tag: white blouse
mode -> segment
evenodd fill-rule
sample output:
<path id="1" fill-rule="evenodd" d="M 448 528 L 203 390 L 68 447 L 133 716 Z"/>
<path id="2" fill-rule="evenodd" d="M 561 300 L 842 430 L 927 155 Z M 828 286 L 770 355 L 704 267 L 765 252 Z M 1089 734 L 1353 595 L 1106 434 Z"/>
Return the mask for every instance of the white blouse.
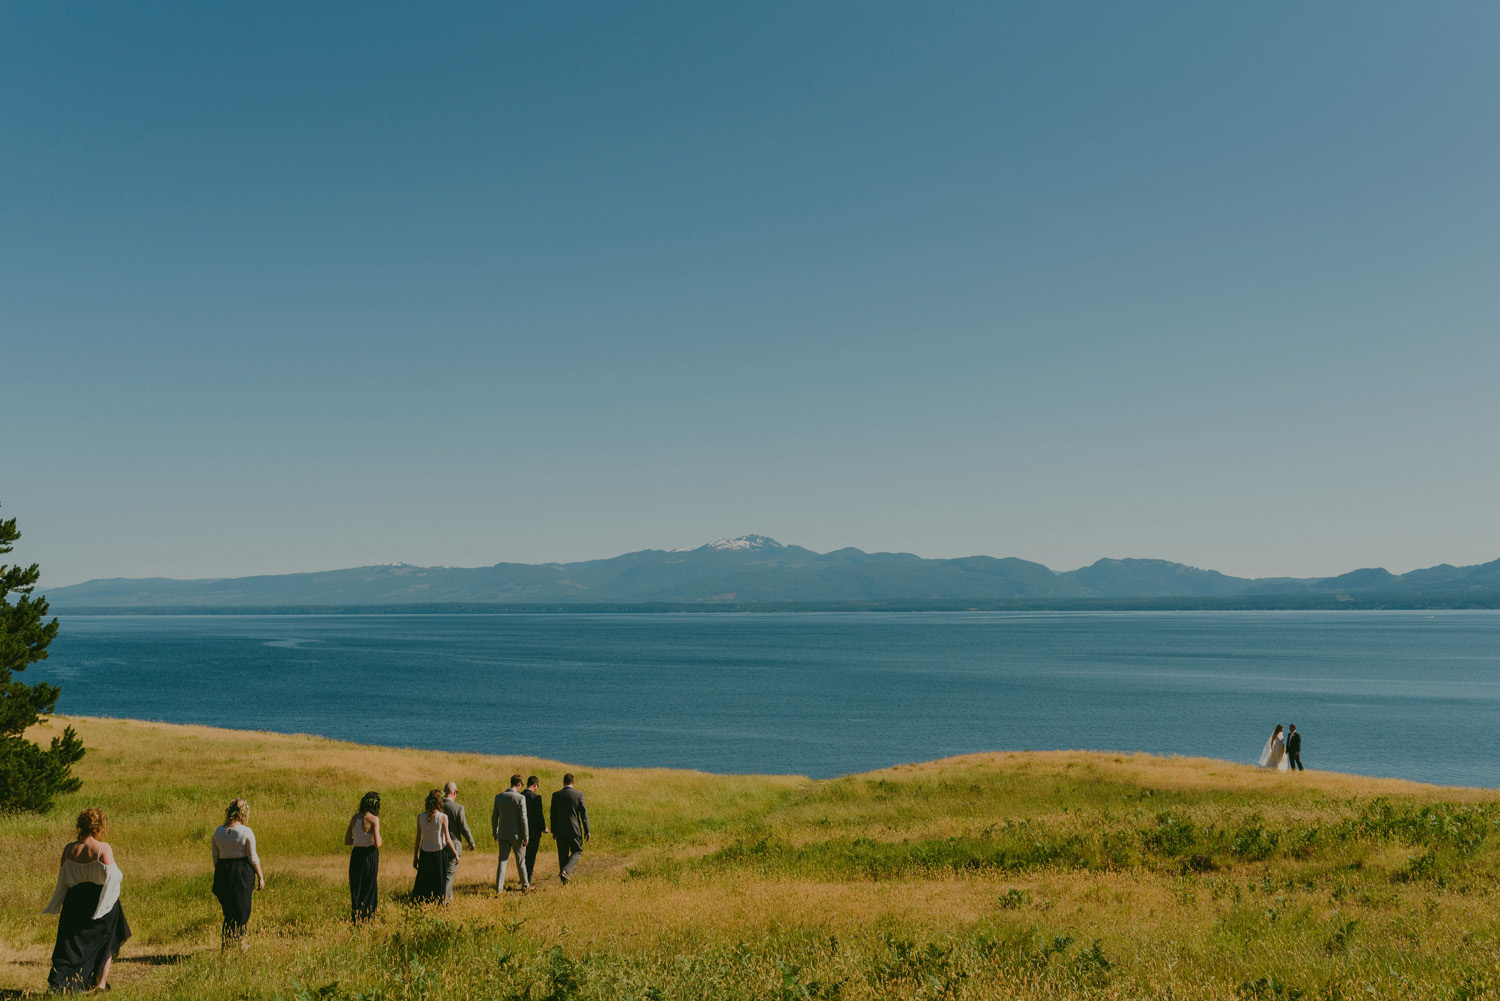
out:
<path id="1" fill-rule="evenodd" d="M 438 851 L 446 847 L 448 842 L 447 819 L 445 814 L 440 809 L 430 820 L 425 811 L 417 815 L 419 829 L 421 840 L 421 850 L 430 852 Z"/>
<path id="2" fill-rule="evenodd" d="M 260 861 L 256 849 L 256 839 L 253 831 L 248 825 L 236 824 L 232 826 L 222 825 L 216 829 L 212 837 L 212 855 L 215 862 L 223 859 L 246 858 L 253 864 L 258 865 Z"/>
<path id="3" fill-rule="evenodd" d="M 374 838 L 373 833 L 365 829 L 363 822 L 363 815 L 356 814 L 352 822 L 351 839 L 355 847 L 374 847 Z"/>
<path id="4" fill-rule="evenodd" d="M 88 882 L 103 885 L 98 904 L 91 918 L 96 920 L 108 914 L 118 900 L 122 881 L 122 873 L 117 864 L 106 864 L 98 860 L 83 862 L 63 859 L 54 893 L 42 913 L 54 914 L 60 912 L 69 889 L 81 883 Z"/>

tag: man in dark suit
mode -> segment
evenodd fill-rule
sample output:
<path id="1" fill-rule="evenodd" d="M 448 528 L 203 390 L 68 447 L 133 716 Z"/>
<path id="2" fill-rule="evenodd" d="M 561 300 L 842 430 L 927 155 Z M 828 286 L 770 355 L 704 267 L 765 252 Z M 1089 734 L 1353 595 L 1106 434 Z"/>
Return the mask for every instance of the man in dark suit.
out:
<path id="1" fill-rule="evenodd" d="M 547 826 L 543 799 L 539 792 L 539 781 L 538 776 L 532 775 L 527 778 L 527 785 L 523 792 L 526 808 L 529 836 L 526 848 L 526 867 L 529 874 L 535 874 L 535 860 L 539 850 L 542 835 L 550 833 Z"/>
<path id="2" fill-rule="evenodd" d="M 457 801 L 458 789 L 456 783 L 449 781 L 445 786 L 441 809 L 449 819 L 450 849 L 444 858 L 443 896 L 445 901 L 451 900 L 453 895 L 453 886 L 462 852 L 463 842 L 471 849 L 475 847 L 475 842 L 466 819 L 465 807 Z"/>
<path id="3" fill-rule="evenodd" d="M 557 845 L 561 883 L 565 885 L 569 882 L 583 851 L 583 845 L 590 839 L 589 822 L 583 795 L 573 787 L 574 777 L 571 772 L 563 777 L 564 787 L 552 795 L 550 812 L 552 829 Z"/>
<path id="4" fill-rule="evenodd" d="M 1301 736 L 1295 725 L 1290 725 L 1286 741 L 1286 752 L 1289 770 L 1305 770 L 1300 760 Z"/>

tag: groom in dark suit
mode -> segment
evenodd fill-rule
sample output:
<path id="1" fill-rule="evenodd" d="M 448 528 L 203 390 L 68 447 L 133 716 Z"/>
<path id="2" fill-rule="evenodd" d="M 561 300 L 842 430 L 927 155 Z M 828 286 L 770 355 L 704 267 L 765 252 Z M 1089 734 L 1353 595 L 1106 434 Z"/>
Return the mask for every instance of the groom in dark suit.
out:
<path id="1" fill-rule="evenodd" d="M 1285 746 L 1289 770 L 1305 770 L 1300 760 L 1301 736 L 1295 725 L 1289 725 L 1288 733 Z"/>
<path id="2" fill-rule="evenodd" d="M 560 882 L 565 885 L 569 882 L 582 853 L 584 844 L 590 837 L 589 819 L 582 794 L 573 787 L 574 777 L 571 772 L 563 776 L 564 787 L 554 793 L 551 800 L 550 821 L 558 852 Z"/>

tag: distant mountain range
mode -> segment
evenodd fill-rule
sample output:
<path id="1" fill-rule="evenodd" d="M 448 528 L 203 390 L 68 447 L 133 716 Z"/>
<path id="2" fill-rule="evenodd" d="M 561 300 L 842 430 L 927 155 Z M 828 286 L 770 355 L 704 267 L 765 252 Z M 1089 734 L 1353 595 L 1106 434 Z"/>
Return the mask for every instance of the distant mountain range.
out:
<path id="1" fill-rule="evenodd" d="M 566 610 L 611 606 L 931 608 L 998 607 L 1441 607 L 1500 607 L 1500 561 L 1465 567 L 1442 565 L 1397 576 L 1377 567 L 1328 578 L 1241 578 L 1156 559 L 1107 559 L 1064 573 L 1024 559 L 978 556 L 931 560 L 905 553 L 868 553 L 851 547 L 823 554 L 754 534 L 677 551 L 645 550 L 606 559 L 563 564 L 504 563 L 476 568 L 425 567 L 397 564 L 308 573 L 213 579 L 102 579 L 47 591 L 54 611 L 271 610 L 326 609 L 377 610 L 416 606 L 467 608 L 545 607 Z"/>

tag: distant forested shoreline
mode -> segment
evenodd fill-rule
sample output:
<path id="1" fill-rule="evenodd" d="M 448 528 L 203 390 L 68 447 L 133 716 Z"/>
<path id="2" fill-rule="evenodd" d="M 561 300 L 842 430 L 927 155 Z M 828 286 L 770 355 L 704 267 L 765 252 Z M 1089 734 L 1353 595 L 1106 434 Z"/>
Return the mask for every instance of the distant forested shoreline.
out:
<path id="1" fill-rule="evenodd" d="M 1118 599 L 916 600 L 805 602 L 577 603 L 510 603 L 452 602 L 391 604 L 214 606 L 198 605 L 53 607 L 56 615 L 324 615 L 457 614 L 575 614 L 933 612 L 1264 611 L 1386 610 L 1391 611 L 1500 610 L 1500 593 L 1451 595 L 1253 596 Z"/>

